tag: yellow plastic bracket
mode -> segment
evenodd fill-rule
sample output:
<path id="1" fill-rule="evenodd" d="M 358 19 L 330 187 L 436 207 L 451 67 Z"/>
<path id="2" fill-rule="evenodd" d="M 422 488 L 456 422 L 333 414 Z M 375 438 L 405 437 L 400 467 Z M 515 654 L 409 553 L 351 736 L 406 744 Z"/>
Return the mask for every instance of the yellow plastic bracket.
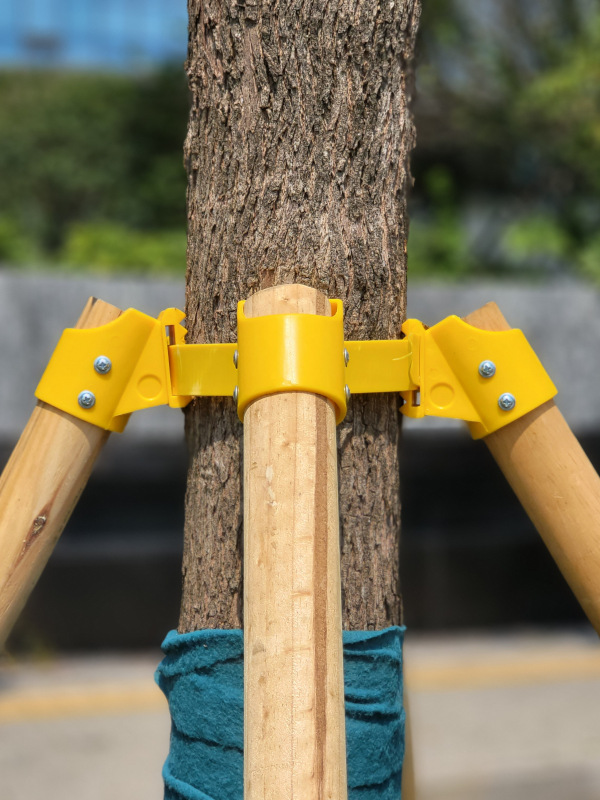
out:
<path id="1" fill-rule="evenodd" d="M 154 319 L 131 308 L 114 321 L 97 329 L 65 329 L 37 389 L 36 397 L 78 418 L 112 431 L 122 431 L 132 411 L 164 404 L 182 408 L 195 396 L 237 396 L 239 417 L 242 421 L 247 406 L 259 397 L 280 392 L 299 391 L 316 393 L 329 398 L 335 407 L 338 424 L 346 414 L 347 388 L 351 393 L 398 392 L 403 398 L 402 414 L 415 418 L 433 416 L 467 420 L 474 438 L 481 438 L 534 409 L 557 394 L 554 386 L 520 329 L 493 333 L 475 328 L 453 315 L 429 329 L 417 320 L 407 320 L 402 328 L 404 338 L 394 341 L 343 341 L 343 302 L 331 299 L 331 315 L 281 314 L 251 318 L 244 315 L 244 302 L 238 304 L 238 344 L 184 344 L 183 312 L 169 308 Z M 97 356 L 109 358 L 112 367 L 104 373 L 94 369 Z M 485 378 L 478 369 L 483 361 L 493 362 L 495 373 Z M 93 398 L 93 404 L 80 404 L 82 392 Z M 498 403 L 501 397 L 510 395 L 509 409 Z"/>
<path id="2" fill-rule="evenodd" d="M 414 418 L 430 416 L 467 420 L 474 438 L 480 438 L 519 418 L 553 397 L 557 390 L 521 331 L 516 329 L 499 332 L 484 331 L 469 325 L 456 316 L 450 316 L 429 329 L 417 320 L 407 320 L 402 327 L 404 339 L 379 341 L 349 341 L 344 344 L 350 356 L 345 378 L 351 393 L 399 392 L 404 400 L 401 410 L 404 415 Z M 483 361 L 492 361 L 496 372 L 490 377 L 483 377 L 478 370 Z M 506 409 L 499 405 L 500 397 L 508 393 L 514 398 L 514 407 Z"/>
<path id="3" fill-rule="evenodd" d="M 191 396 L 227 396 L 231 397 L 237 384 L 237 372 L 234 362 L 234 354 L 237 348 L 237 344 L 182 344 L 169 347 L 169 353 L 172 387 L 174 395 Z"/>
<path id="4" fill-rule="evenodd" d="M 345 346 L 349 356 L 346 372 L 346 381 L 351 394 L 385 392 L 398 392 L 411 389 L 418 390 L 419 385 L 414 378 L 418 378 L 418 369 L 415 377 L 413 368 L 414 354 L 414 343 L 405 338 L 397 340 L 346 341 Z"/>
<path id="5" fill-rule="evenodd" d="M 555 396 L 557 390 L 522 332 L 517 329 L 499 332 L 485 331 L 471 326 L 456 316 L 450 316 L 428 329 L 418 320 L 407 320 L 402 329 L 413 353 L 412 380 L 418 387 L 411 386 L 408 391 L 400 390 L 405 402 L 401 410 L 407 417 L 420 418 L 426 415 L 460 419 L 468 422 L 473 438 L 478 439 L 521 417 Z M 480 375 L 479 366 L 485 361 L 493 362 L 495 372 L 490 378 Z M 514 407 L 506 409 L 501 407 L 499 400 L 503 395 L 510 395 L 514 401 Z"/>
<path id="6" fill-rule="evenodd" d="M 183 407 L 191 398 L 173 394 L 170 377 L 169 344 L 182 344 L 186 330 L 179 324 L 184 317 L 184 313 L 176 309 L 166 309 L 155 319 L 134 309 L 129 309 L 113 321 L 100 327 L 88 329 L 65 329 L 36 390 L 37 398 L 75 417 L 111 431 L 122 432 L 131 412 L 136 410 L 166 404 L 172 407 Z M 110 360 L 110 370 L 104 373 L 96 371 L 95 362 L 100 355 Z M 93 405 L 84 408 L 79 402 L 82 392 L 93 398 Z"/>

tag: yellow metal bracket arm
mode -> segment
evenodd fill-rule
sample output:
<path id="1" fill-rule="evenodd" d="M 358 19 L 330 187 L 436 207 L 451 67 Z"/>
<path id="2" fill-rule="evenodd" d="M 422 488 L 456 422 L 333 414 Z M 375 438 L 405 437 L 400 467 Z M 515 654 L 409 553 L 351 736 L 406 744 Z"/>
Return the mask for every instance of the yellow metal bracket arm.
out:
<path id="1" fill-rule="evenodd" d="M 248 405 L 259 397 L 282 391 L 306 391 L 324 395 L 334 404 L 338 423 L 343 420 L 351 393 L 398 392 L 403 397 L 402 413 L 410 417 L 434 416 L 467 420 L 474 438 L 485 436 L 548 401 L 557 391 L 521 331 L 491 332 L 480 330 L 452 315 L 429 329 L 417 320 L 407 320 L 402 328 L 403 339 L 383 341 L 343 341 L 343 303 L 331 300 L 331 316 L 296 314 L 246 318 L 243 301 L 238 306 L 238 344 L 185 344 L 184 313 L 176 309 L 166 309 L 155 319 L 131 308 L 114 321 L 97 329 L 65 329 L 36 391 L 37 398 L 85 421 L 112 431 L 122 431 L 132 411 L 159 405 L 183 407 L 195 396 L 234 396 L 241 421 Z"/>

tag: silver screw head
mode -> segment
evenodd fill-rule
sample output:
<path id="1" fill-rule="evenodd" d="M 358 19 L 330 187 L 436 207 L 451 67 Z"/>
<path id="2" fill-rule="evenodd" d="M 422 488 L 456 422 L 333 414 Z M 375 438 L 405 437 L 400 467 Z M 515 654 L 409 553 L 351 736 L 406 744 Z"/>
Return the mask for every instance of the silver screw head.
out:
<path id="1" fill-rule="evenodd" d="M 479 364 L 478 371 L 481 377 L 486 378 L 490 378 L 494 375 L 496 371 L 496 367 L 494 363 L 489 360 L 484 360 Z"/>
<path id="2" fill-rule="evenodd" d="M 498 400 L 498 404 L 501 409 L 505 411 L 513 410 L 516 404 L 516 400 L 514 396 L 510 393 L 504 393 L 500 395 Z"/>
<path id="3" fill-rule="evenodd" d="M 96 401 L 95 395 L 91 391 L 85 390 L 78 395 L 78 402 L 80 406 L 85 409 L 91 409 L 95 405 Z"/>
<path id="4" fill-rule="evenodd" d="M 233 360 L 236 370 L 238 367 L 238 365 L 239 353 L 237 349 L 234 352 L 233 356 Z"/>
<path id="5" fill-rule="evenodd" d="M 233 394 L 233 401 L 237 406 L 239 394 L 239 388 L 237 385 L 234 389 Z"/>
<path id="6" fill-rule="evenodd" d="M 351 396 L 351 393 L 349 388 L 348 385 L 344 385 L 344 392 L 347 405 L 348 404 L 349 404 Z"/>
<path id="7" fill-rule="evenodd" d="M 344 362 L 346 366 L 348 365 L 350 356 L 348 351 L 345 347 L 343 351 Z"/>
<path id="8" fill-rule="evenodd" d="M 95 359 L 94 364 L 94 368 L 97 373 L 101 374 L 105 374 L 109 373 L 112 368 L 112 362 L 107 356 L 101 355 Z"/>

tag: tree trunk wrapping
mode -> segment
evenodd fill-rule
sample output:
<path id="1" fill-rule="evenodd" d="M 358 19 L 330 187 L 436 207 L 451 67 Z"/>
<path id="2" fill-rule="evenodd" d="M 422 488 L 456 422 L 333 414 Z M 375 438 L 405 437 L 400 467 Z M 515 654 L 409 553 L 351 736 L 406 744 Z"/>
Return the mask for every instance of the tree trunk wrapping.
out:
<path id="1" fill-rule="evenodd" d="M 346 338 L 397 338 L 405 314 L 408 154 L 415 141 L 409 106 L 412 55 L 420 10 L 419 0 L 311 3 L 236 2 L 189 0 L 190 30 L 187 70 L 193 99 L 184 154 L 188 173 L 189 238 L 186 310 L 189 342 L 236 341 L 236 302 L 261 289 L 288 282 L 308 285 L 345 302 Z M 344 625 L 349 628 L 374 629 L 400 623 L 401 611 L 398 572 L 399 495 L 398 454 L 400 428 L 397 397 L 383 395 L 352 398 L 348 417 L 340 428 L 340 499 Z M 186 432 L 190 453 L 186 511 L 180 632 L 209 627 L 239 627 L 242 623 L 241 429 L 231 400 L 196 400 L 186 411 Z"/>

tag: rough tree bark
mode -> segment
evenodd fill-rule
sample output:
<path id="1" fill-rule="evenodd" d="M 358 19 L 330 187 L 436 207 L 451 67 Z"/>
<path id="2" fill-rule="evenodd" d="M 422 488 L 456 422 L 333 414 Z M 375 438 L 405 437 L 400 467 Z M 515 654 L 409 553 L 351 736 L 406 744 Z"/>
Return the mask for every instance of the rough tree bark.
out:
<path id="1" fill-rule="evenodd" d="M 287 3 L 259 0 L 189 0 L 189 54 L 187 68 L 193 101 L 184 153 L 188 172 L 188 212 L 189 232 L 187 290 L 188 342 L 236 341 L 236 301 L 278 283 L 304 283 L 345 301 L 346 338 L 397 338 L 405 312 L 408 162 L 415 135 L 409 109 L 412 58 L 420 8 L 420 0 L 299 0 Z M 351 628 L 374 629 L 401 622 L 401 604 L 398 575 L 399 505 L 398 449 L 400 432 L 397 396 L 352 397 L 348 417 L 340 428 L 340 498 L 344 626 Z M 231 400 L 196 400 L 186 412 L 186 432 L 190 454 L 186 510 L 183 595 L 179 630 L 242 626 L 241 428 Z"/>

